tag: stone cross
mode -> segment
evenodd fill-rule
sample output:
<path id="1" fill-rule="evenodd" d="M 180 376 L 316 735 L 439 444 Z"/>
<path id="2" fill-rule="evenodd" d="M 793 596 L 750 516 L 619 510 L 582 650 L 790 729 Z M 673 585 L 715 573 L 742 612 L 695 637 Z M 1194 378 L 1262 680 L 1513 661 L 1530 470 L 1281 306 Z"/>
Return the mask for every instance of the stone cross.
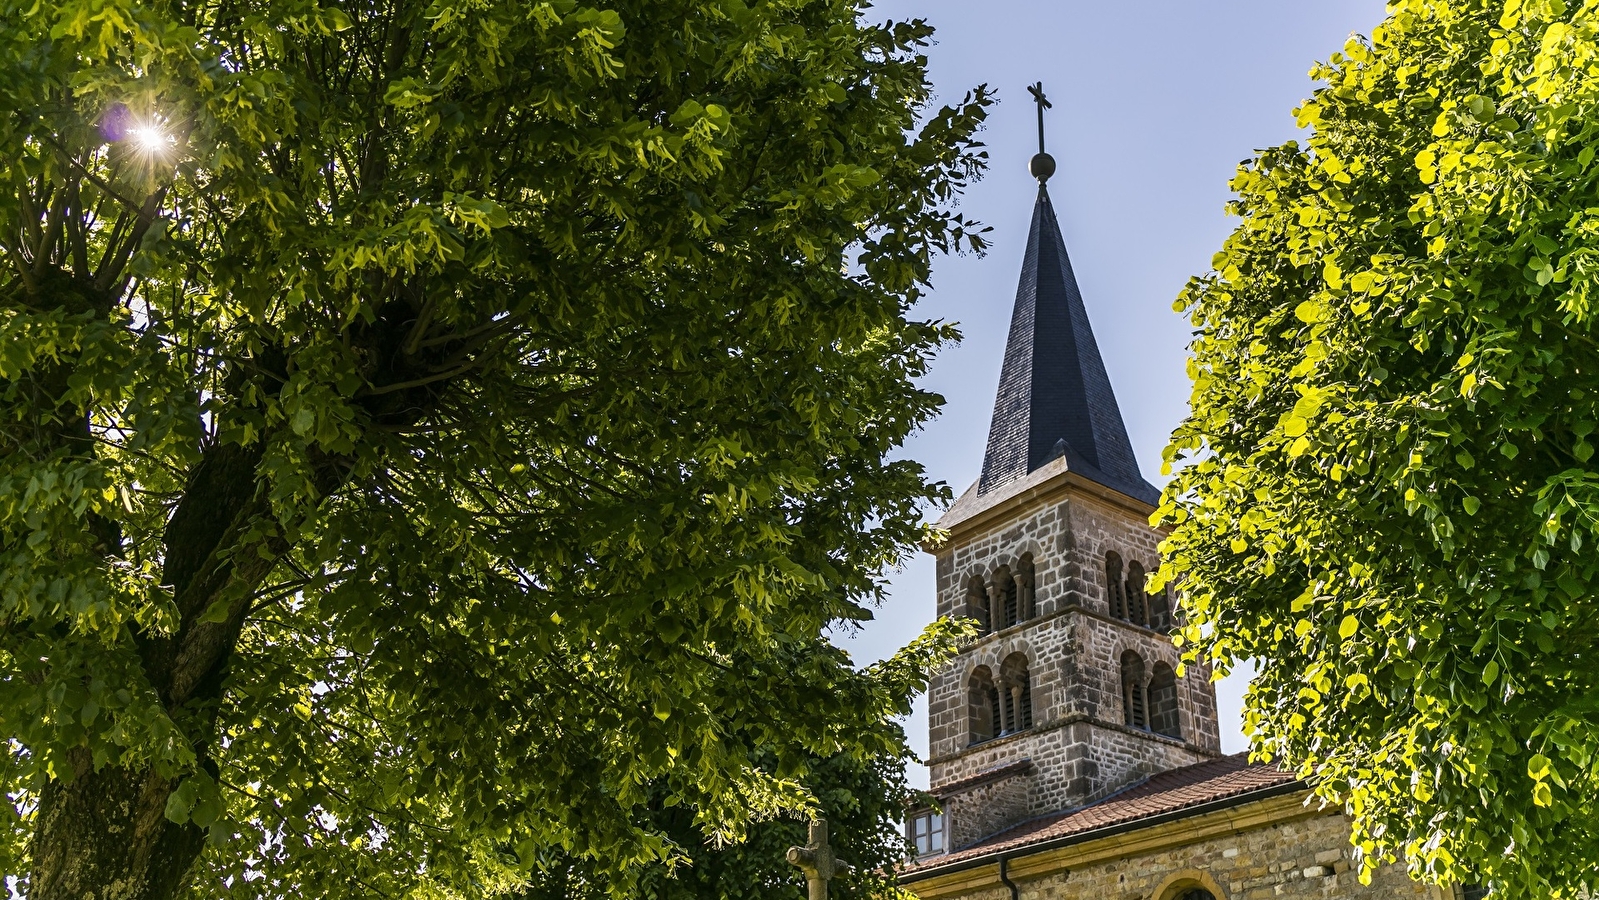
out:
<path id="1" fill-rule="evenodd" d="M 837 859 L 829 843 L 827 822 L 823 819 L 816 819 L 809 824 L 808 845 L 791 847 L 787 853 L 787 861 L 803 870 L 807 878 L 809 900 L 827 900 L 829 891 L 829 880 L 849 870 L 849 865 Z"/>

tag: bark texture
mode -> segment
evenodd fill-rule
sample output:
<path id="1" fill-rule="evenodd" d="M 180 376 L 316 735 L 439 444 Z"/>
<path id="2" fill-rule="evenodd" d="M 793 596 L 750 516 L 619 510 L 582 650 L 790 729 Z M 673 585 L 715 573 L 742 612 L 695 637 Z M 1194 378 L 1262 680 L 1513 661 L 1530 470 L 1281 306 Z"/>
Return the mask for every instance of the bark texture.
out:
<path id="1" fill-rule="evenodd" d="M 30 900 L 168 900 L 179 895 L 205 842 L 205 831 L 191 824 L 179 825 L 165 818 L 165 804 L 175 785 L 146 769 L 138 771 L 108 766 L 96 771 L 83 759 L 71 781 L 52 780 L 42 793 L 32 858 L 34 870 L 26 892 Z"/>
<path id="2" fill-rule="evenodd" d="M 254 586 L 268 573 L 281 546 L 241 548 L 241 532 L 268 508 L 259 495 L 256 474 L 260 449 L 217 444 L 203 455 L 166 530 L 165 583 L 171 585 L 180 611 L 180 628 L 170 636 L 137 635 L 144 668 L 170 713 L 194 735 L 201 765 L 214 771 L 208 753 L 227 663 L 250 606 Z M 70 777 L 51 781 L 42 793 L 32 846 L 33 871 L 28 886 L 29 900 L 170 900 L 181 892 L 205 843 L 206 832 L 192 824 L 178 824 L 166 818 L 167 801 L 179 784 L 146 767 L 105 766 L 96 771 L 86 753 L 74 760 Z M 213 602 L 230 594 L 234 597 L 223 621 L 201 621 Z"/>

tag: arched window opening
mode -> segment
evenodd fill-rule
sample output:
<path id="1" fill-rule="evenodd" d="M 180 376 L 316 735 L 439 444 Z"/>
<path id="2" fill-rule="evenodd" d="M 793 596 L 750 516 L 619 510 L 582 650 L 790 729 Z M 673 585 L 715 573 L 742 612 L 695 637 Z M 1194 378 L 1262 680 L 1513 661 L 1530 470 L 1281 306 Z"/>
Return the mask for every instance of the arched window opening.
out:
<path id="1" fill-rule="evenodd" d="M 1172 876 L 1151 896 L 1151 900 L 1217 900 L 1226 896 L 1215 882 L 1208 874 L 1201 872 L 1191 872 Z"/>
<path id="2" fill-rule="evenodd" d="M 988 666 L 979 666 L 973 671 L 968 680 L 968 718 L 969 744 L 976 744 L 993 739 L 1001 733 L 1001 720 L 1000 696 Z"/>
<path id="3" fill-rule="evenodd" d="M 1150 595 L 1151 615 L 1151 628 L 1167 634 L 1173 630 L 1172 607 L 1170 588 L 1168 586 L 1162 588 L 1159 592 Z"/>
<path id="4" fill-rule="evenodd" d="M 1026 657 L 1020 653 L 1015 653 L 1007 657 L 1001 668 L 1000 687 L 1002 692 L 1004 733 L 1012 733 L 1029 729 L 1033 724 L 1033 715 L 1028 664 Z"/>
<path id="5" fill-rule="evenodd" d="M 1147 687 L 1145 679 L 1145 667 L 1143 661 L 1136 652 L 1128 650 L 1121 656 L 1121 670 L 1124 717 L 1125 724 L 1131 727 L 1145 729 L 1149 728 Z"/>
<path id="6" fill-rule="evenodd" d="M 1016 577 L 1018 589 L 1018 617 L 1020 621 L 1029 621 L 1037 615 L 1035 597 L 1035 577 L 1033 556 L 1029 553 L 1022 556 L 1018 562 Z"/>
<path id="7" fill-rule="evenodd" d="M 1178 739 L 1182 737 L 1179 713 L 1176 675 L 1172 667 L 1163 662 L 1158 662 L 1153 667 L 1148 691 L 1152 730 L 1159 734 Z"/>
<path id="8" fill-rule="evenodd" d="M 1125 588 L 1123 582 L 1123 566 L 1121 558 L 1115 551 L 1108 552 L 1105 559 L 1106 579 L 1106 590 L 1109 615 L 1118 619 L 1127 619 L 1124 600 Z"/>
<path id="9" fill-rule="evenodd" d="M 1129 615 L 1127 619 L 1135 624 L 1147 627 L 1150 623 L 1148 604 L 1149 597 L 1145 589 L 1146 582 L 1144 569 L 1136 559 L 1129 564 L 1125 600 Z"/>
<path id="10" fill-rule="evenodd" d="M 966 591 L 966 614 L 978 621 L 981 633 L 987 633 L 994 630 L 992 617 L 989 612 L 988 593 L 981 577 L 974 574 L 968 579 Z"/>
<path id="11" fill-rule="evenodd" d="M 1017 605 L 1018 597 L 1016 581 L 1008 567 L 1000 567 L 993 575 L 992 605 L 995 631 L 1011 626 L 1017 622 Z"/>

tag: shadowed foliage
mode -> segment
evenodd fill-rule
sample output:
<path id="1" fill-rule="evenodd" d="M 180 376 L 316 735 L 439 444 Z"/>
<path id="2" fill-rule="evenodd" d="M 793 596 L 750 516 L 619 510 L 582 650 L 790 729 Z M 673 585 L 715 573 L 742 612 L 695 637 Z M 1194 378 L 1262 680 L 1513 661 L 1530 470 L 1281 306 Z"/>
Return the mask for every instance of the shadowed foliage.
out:
<path id="1" fill-rule="evenodd" d="M 902 744 L 872 727 L 903 699 L 817 644 L 828 623 L 864 617 L 880 595 L 879 574 L 922 539 L 921 504 L 943 495 L 914 463 L 888 458 L 939 403 L 912 383 L 950 328 L 908 318 L 936 254 L 982 243 L 951 207 L 985 160 L 973 138 L 989 99 L 981 89 L 953 108 L 930 108 L 922 23 L 872 25 L 852 0 L 624 0 L 600 8 L 571 0 L 62 0 L 0 0 L 0 738 L 0 784 L 11 801 L 0 837 L 0 872 L 22 873 L 29 898 L 314 897 L 485 896 L 511 890 L 557 847 L 625 893 L 633 877 L 679 855 L 687 837 L 643 815 L 656 804 L 695 810 L 689 827 L 706 837 L 740 838 L 750 822 L 808 809 L 804 778 L 812 761 L 845 759 L 869 772 Z"/>
<path id="2" fill-rule="evenodd" d="M 867 758 L 842 753 L 809 761 L 804 781 L 816 798 L 815 810 L 828 820 L 830 846 L 851 868 L 830 882 L 830 896 L 847 900 L 902 900 L 913 896 L 896 885 L 894 873 L 912 850 L 904 831 L 908 809 L 930 798 L 907 787 L 904 766 L 915 759 L 905 746 L 903 732 L 895 721 L 861 719 L 855 726 L 900 749 Z M 630 896 L 645 900 L 803 900 L 807 895 L 805 875 L 786 860 L 787 849 L 808 842 L 806 817 L 788 816 L 751 825 L 746 841 L 729 846 L 707 842 L 690 809 L 670 804 L 663 794 L 653 798 L 641 824 L 665 834 L 685 853 L 682 861 L 650 867 L 630 888 Z M 868 673 L 882 689 L 901 699 L 901 710 L 908 713 L 912 697 L 924 687 L 931 664 L 944 659 L 949 639 L 971 634 L 971 624 L 958 629 L 941 626 Z M 603 900 L 614 886 L 594 867 L 555 853 L 515 900 Z"/>

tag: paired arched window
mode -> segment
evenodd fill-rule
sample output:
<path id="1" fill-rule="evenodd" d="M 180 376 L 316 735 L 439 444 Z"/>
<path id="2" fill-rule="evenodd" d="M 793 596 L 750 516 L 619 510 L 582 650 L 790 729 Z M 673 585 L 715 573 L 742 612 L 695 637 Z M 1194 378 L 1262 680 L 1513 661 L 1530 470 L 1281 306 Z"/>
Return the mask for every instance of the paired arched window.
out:
<path id="1" fill-rule="evenodd" d="M 1144 592 L 1145 574 L 1143 566 L 1135 560 L 1128 565 L 1128 574 L 1125 592 L 1128 613 L 1127 620 L 1141 626 L 1148 627 L 1150 623 L 1148 611 L 1148 594 Z"/>
<path id="2" fill-rule="evenodd" d="M 1034 565 L 1031 553 L 1021 556 L 1014 569 L 1004 565 L 993 574 L 992 584 L 986 584 L 982 578 L 974 574 L 968 578 L 965 591 L 966 614 L 978 620 L 982 633 L 994 632 L 1029 620 L 1035 616 Z"/>
<path id="3" fill-rule="evenodd" d="M 1000 695 L 989 668 L 985 666 L 978 666 L 970 675 L 968 681 L 968 704 L 969 744 L 977 744 L 994 738 L 1000 735 L 1001 710 Z"/>
<path id="4" fill-rule="evenodd" d="M 1014 578 L 1017 592 L 1017 611 L 1016 622 L 1028 621 L 1036 615 L 1035 596 L 1034 564 L 1032 554 L 1028 553 L 1023 555 L 1018 561 Z"/>
<path id="5" fill-rule="evenodd" d="M 974 574 L 968 580 L 966 590 L 966 614 L 979 622 L 980 629 L 984 633 L 994 630 L 993 625 L 993 618 L 990 614 L 987 591 L 982 579 Z"/>
<path id="6" fill-rule="evenodd" d="M 1028 661 L 1022 653 L 1012 653 L 1003 663 L 1001 669 L 1001 685 L 1005 693 L 1003 703 L 1005 734 L 1031 729 L 1033 723 L 1033 716 Z"/>
<path id="7" fill-rule="evenodd" d="M 1002 663 L 997 679 L 988 666 L 977 666 L 969 676 L 967 693 L 969 744 L 975 744 L 1031 728 L 1034 722 L 1028 661 L 1024 654 L 1014 652 Z"/>
<path id="8" fill-rule="evenodd" d="M 1148 711 L 1148 697 L 1144 661 L 1135 651 L 1127 650 L 1121 657 L 1121 671 L 1124 721 L 1127 726 L 1142 729 L 1149 729 Z"/>
<path id="9" fill-rule="evenodd" d="M 1126 621 L 1125 585 L 1123 581 L 1123 565 L 1121 557 L 1116 552 L 1112 551 L 1106 554 L 1105 566 L 1106 572 L 1106 590 L 1110 616 Z"/>
<path id="10" fill-rule="evenodd" d="M 1146 669 L 1143 659 L 1133 650 L 1123 652 L 1120 662 L 1124 719 L 1125 725 L 1180 739 L 1181 729 L 1176 675 L 1171 666 L 1164 662 L 1156 662 L 1152 669 Z"/>
<path id="11" fill-rule="evenodd" d="M 1134 560 L 1124 565 L 1122 557 L 1112 550 L 1105 557 L 1106 592 L 1109 614 L 1114 618 L 1158 631 L 1170 631 L 1172 627 L 1171 605 L 1168 591 L 1164 587 L 1160 593 L 1151 594 L 1146 591 L 1146 570 L 1140 562 Z"/>
<path id="12" fill-rule="evenodd" d="M 991 595 L 991 607 L 993 611 L 994 630 L 1001 630 L 1017 622 L 1018 602 L 1018 587 L 1009 567 L 1001 567 L 994 574 Z"/>
<path id="13" fill-rule="evenodd" d="M 1151 717 L 1151 730 L 1159 734 L 1180 739 L 1182 735 L 1180 722 L 1176 676 L 1172 667 L 1163 662 L 1157 662 L 1153 667 L 1148 691 Z"/>

